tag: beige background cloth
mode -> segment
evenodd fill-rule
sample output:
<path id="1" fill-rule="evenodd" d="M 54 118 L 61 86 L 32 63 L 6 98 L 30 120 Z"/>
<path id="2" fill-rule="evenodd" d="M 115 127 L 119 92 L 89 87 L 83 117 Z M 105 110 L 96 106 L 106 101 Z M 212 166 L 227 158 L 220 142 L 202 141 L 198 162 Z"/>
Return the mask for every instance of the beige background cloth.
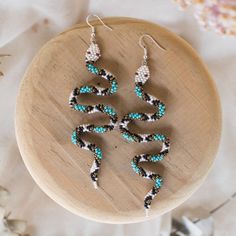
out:
<path id="1" fill-rule="evenodd" d="M 10 53 L 11 57 L 5 58 L 0 68 L 6 75 L 0 82 L 0 185 L 5 186 L 12 193 L 6 208 L 12 211 L 12 217 L 26 219 L 29 224 L 28 232 L 35 236 L 73 236 L 112 235 L 116 236 L 127 235 L 163 235 L 169 235 L 170 229 L 170 214 L 145 223 L 128 225 L 109 225 L 92 222 L 73 215 L 59 206 L 45 195 L 35 184 L 23 164 L 16 143 L 14 129 L 14 110 L 19 83 L 26 68 L 39 48 L 48 40 L 68 27 L 78 22 L 84 21 L 87 14 L 92 13 L 102 16 L 124 16 L 140 18 L 155 22 L 164 26 L 177 33 L 190 43 L 199 53 L 207 65 L 218 87 L 222 103 L 223 115 L 223 127 L 222 140 L 217 159 L 212 171 L 203 185 L 189 200 L 173 212 L 173 216 L 191 215 L 197 218 L 217 208 L 228 199 L 232 199 L 212 214 L 215 224 L 215 235 L 224 236 L 234 236 L 236 231 L 234 221 L 236 210 L 236 202 L 234 196 L 236 189 L 236 164 L 235 155 L 236 129 L 235 120 L 236 110 L 235 106 L 236 94 L 236 38 L 223 38 L 211 32 L 205 32 L 201 30 L 192 15 L 191 9 L 186 12 L 180 12 L 177 6 L 168 0 L 128 0 L 124 1 L 116 0 L 9 0 L 0 2 L 0 53 Z"/>

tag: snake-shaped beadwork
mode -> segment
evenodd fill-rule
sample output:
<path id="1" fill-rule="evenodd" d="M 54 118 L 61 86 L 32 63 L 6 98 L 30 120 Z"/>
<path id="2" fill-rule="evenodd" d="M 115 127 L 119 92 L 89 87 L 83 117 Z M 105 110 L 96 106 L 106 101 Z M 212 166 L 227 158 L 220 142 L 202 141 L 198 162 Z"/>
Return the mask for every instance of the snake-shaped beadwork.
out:
<path id="1" fill-rule="evenodd" d="M 160 162 L 169 151 L 170 146 L 169 139 L 165 135 L 157 133 L 149 134 L 136 134 L 131 132 L 128 128 L 128 126 L 131 121 L 138 120 L 152 122 L 158 120 L 164 116 L 165 112 L 165 105 L 158 99 L 144 92 L 143 87 L 145 83 L 150 77 L 150 72 L 148 66 L 144 64 L 137 71 L 135 75 L 135 91 L 136 95 L 144 101 L 150 104 L 155 107 L 157 111 L 153 114 L 141 113 L 130 113 L 124 116 L 120 124 L 120 130 L 123 136 L 127 141 L 132 142 L 147 143 L 145 142 L 157 141 L 162 142 L 162 147 L 161 151 L 157 154 L 143 154 L 137 155 L 132 159 L 131 164 L 132 167 L 135 172 L 144 178 L 154 181 L 154 185 L 152 189 L 148 192 L 144 199 L 144 206 L 147 215 L 150 206 L 152 201 L 159 191 L 161 187 L 163 182 L 162 178 L 159 174 L 146 170 L 140 166 L 140 163 L 145 162 Z"/>
<path id="2" fill-rule="evenodd" d="M 106 80 L 110 83 L 110 88 L 102 88 L 97 86 L 87 85 L 76 88 L 72 91 L 69 100 L 69 105 L 73 110 L 78 111 L 89 114 L 99 112 L 103 113 L 109 116 L 110 120 L 110 123 L 105 125 L 99 126 L 92 124 L 86 124 L 80 125 L 73 131 L 71 139 L 72 143 L 83 149 L 91 151 L 94 155 L 94 161 L 92 166 L 90 170 L 90 175 L 95 187 L 97 189 L 98 173 L 100 168 L 102 157 L 103 157 L 101 148 L 99 148 L 96 144 L 87 142 L 81 138 L 82 134 L 91 132 L 101 134 L 113 130 L 117 125 L 118 120 L 116 110 L 110 106 L 102 104 L 92 105 L 83 105 L 78 102 L 78 96 L 81 94 L 94 94 L 100 96 L 108 96 L 112 95 L 117 92 L 118 84 L 116 78 L 109 72 L 107 70 L 98 68 L 94 64 L 101 56 L 100 51 L 98 45 L 94 42 L 92 42 L 86 53 L 86 66 L 89 72 Z"/>

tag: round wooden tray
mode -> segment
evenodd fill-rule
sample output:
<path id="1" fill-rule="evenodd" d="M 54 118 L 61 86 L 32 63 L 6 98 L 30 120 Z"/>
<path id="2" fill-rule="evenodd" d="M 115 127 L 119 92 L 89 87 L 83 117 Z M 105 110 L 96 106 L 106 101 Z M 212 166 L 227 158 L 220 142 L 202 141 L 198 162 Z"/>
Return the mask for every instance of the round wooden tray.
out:
<path id="1" fill-rule="evenodd" d="M 128 112 L 153 111 L 153 108 L 136 97 L 134 93 L 134 73 L 140 65 L 143 54 L 142 50 L 138 45 L 138 39 L 144 33 L 150 34 L 168 50 L 164 52 L 157 48 L 151 40 L 145 39 L 150 55 L 149 63 L 151 71 L 151 78 L 145 87 L 146 91 L 162 100 L 167 106 L 166 115 L 158 122 L 149 123 L 139 122 L 132 128 L 141 132 L 152 132 L 157 131 L 167 135 L 171 141 L 171 150 L 168 156 L 159 164 L 154 164 L 150 166 L 164 177 L 164 185 L 158 195 L 153 202 L 149 218 L 145 217 L 143 206 L 143 199 L 146 193 L 151 189 L 153 182 L 144 179 L 135 174 L 131 168 L 130 161 L 136 154 L 159 151 L 157 142 L 145 144 L 134 143 L 130 144 L 123 140 L 118 130 L 102 135 L 92 135 L 87 137 L 102 147 L 104 153 L 104 157 L 99 177 L 99 190 L 94 189 L 89 176 L 89 171 L 93 158 L 92 154 L 73 145 L 70 140 L 72 131 L 78 124 L 91 123 L 101 124 L 104 118 L 102 114 L 87 115 L 70 109 L 68 103 L 68 97 L 73 88 L 82 85 L 99 83 L 97 79 L 86 70 L 84 59 L 90 40 L 90 29 L 85 23 L 77 25 L 48 42 L 39 52 L 29 67 L 23 79 L 17 101 L 16 118 L 16 131 L 18 144 L 24 161 L 32 176 L 45 193 L 58 203 L 70 211 L 78 215 L 101 222 L 114 223 L 127 223 L 144 221 L 171 210 L 183 202 L 200 186 L 213 163 L 219 143 L 221 127 L 221 114 L 219 98 L 214 84 L 205 66 L 196 53 L 184 40 L 160 26 L 141 20 L 126 18 L 110 18 L 103 20 L 114 29 L 112 32 L 103 27 L 97 20 L 92 22 L 97 28 L 97 38 L 102 54 L 98 64 L 112 72 L 117 77 L 119 84 L 118 94 L 111 97 L 86 96 L 80 99 L 87 104 L 104 103 L 114 106 L 118 112 L 120 118 Z"/>

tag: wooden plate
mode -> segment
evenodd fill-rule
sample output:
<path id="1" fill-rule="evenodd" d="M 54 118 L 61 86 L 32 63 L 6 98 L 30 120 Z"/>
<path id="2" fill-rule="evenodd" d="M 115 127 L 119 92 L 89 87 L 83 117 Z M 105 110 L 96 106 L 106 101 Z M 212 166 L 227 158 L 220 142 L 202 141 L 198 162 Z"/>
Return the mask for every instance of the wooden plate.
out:
<path id="1" fill-rule="evenodd" d="M 186 200 L 202 183 L 213 163 L 219 143 L 221 127 L 221 115 L 219 98 L 214 84 L 205 66 L 196 53 L 184 40 L 162 27 L 142 20 L 126 18 L 110 18 L 105 20 L 114 30 L 110 31 L 105 28 L 97 21 L 92 22 L 97 28 L 97 38 L 103 57 L 99 60 L 98 65 L 109 70 L 115 74 L 119 83 L 119 89 L 118 94 L 111 97 L 84 96 L 80 99 L 87 104 L 105 103 L 114 106 L 118 112 L 120 118 L 128 112 L 153 111 L 153 108 L 136 97 L 133 91 L 134 87 L 134 73 L 141 63 L 143 51 L 138 45 L 138 39 L 144 33 L 150 34 L 168 50 L 164 52 L 158 49 L 152 41 L 145 39 L 150 55 L 149 63 L 151 71 L 151 78 L 145 87 L 146 91 L 162 100 L 167 106 L 166 115 L 158 122 L 149 123 L 141 122 L 134 125 L 133 129 L 142 132 L 150 132 L 157 131 L 167 135 L 171 141 L 171 150 L 168 156 L 159 164 L 154 164 L 150 166 L 164 177 L 164 185 L 158 195 L 153 202 L 149 218 L 145 217 L 143 206 L 143 199 L 146 193 L 151 189 L 153 182 L 141 178 L 132 171 L 129 161 L 137 154 L 158 151 L 158 144 L 154 142 L 147 144 L 130 144 L 123 140 L 118 130 L 102 135 L 89 135 L 88 138 L 102 147 L 104 154 L 99 180 L 100 189 L 95 190 L 90 180 L 89 171 L 93 158 L 92 154 L 73 145 L 70 140 L 71 132 L 78 124 L 89 123 L 102 124 L 105 117 L 101 114 L 87 115 L 71 110 L 68 104 L 68 97 L 73 88 L 82 85 L 100 83 L 108 86 L 88 72 L 84 64 L 85 54 L 90 42 L 90 28 L 85 24 L 79 24 L 56 37 L 47 43 L 38 53 L 29 67 L 22 82 L 17 102 L 16 117 L 16 130 L 19 147 L 24 161 L 32 176 L 45 193 L 62 206 L 76 214 L 97 221 L 111 223 L 127 223 L 143 221 L 165 213 L 176 207 Z"/>

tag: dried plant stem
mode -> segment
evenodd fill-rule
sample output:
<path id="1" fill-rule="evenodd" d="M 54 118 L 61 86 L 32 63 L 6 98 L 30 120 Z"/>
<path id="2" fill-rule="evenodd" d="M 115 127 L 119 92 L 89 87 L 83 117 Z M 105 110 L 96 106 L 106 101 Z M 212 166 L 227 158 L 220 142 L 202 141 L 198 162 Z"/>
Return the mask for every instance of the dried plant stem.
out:
<path id="1" fill-rule="evenodd" d="M 0 58 L 12 56 L 9 54 L 0 54 Z M 1 70 L 0 73 L 0 77 L 4 76 L 4 74 Z M 1 65 L 1 60 L 0 63 Z"/>
<path id="2" fill-rule="evenodd" d="M 9 219 L 11 212 L 5 213 L 4 207 L 7 199 L 8 199 L 9 195 L 9 194 L 8 190 L 3 187 L 0 186 L 0 205 L 3 210 L 2 213 L 3 213 L 0 219 L 1 221 L 2 219 L 3 231 L 11 232 L 19 236 L 30 236 L 26 234 L 25 233 L 27 225 L 27 222 L 23 220 L 15 219 Z M 1 233 L 1 228 L 0 230 L 0 235 Z"/>

